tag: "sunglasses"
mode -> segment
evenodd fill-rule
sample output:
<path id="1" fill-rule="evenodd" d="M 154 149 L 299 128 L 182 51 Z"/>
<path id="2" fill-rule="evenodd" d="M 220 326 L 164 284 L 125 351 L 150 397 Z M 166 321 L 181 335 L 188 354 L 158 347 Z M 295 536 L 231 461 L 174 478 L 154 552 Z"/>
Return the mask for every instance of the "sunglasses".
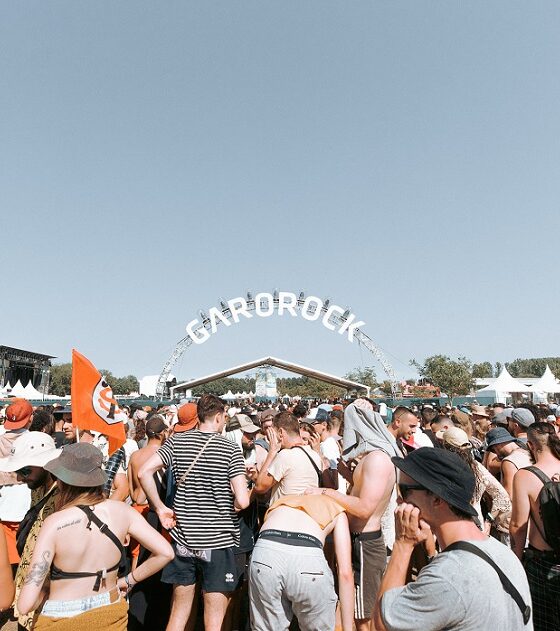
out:
<path id="1" fill-rule="evenodd" d="M 26 477 L 30 475 L 32 471 L 31 467 L 30 466 L 26 466 L 16 471 L 16 474 L 20 475 L 22 477 Z"/>
<path id="2" fill-rule="evenodd" d="M 403 500 L 407 500 L 406 499 L 410 491 L 416 490 L 427 491 L 425 487 L 417 484 L 413 484 L 399 483 L 398 486 L 400 494 Z"/>

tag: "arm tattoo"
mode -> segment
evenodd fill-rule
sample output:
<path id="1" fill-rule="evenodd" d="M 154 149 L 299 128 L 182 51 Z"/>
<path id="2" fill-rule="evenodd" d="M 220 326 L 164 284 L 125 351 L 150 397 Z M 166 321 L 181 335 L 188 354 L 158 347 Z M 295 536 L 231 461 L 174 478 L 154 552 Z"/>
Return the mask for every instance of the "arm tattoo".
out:
<path id="1" fill-rule="evenodd" d="M 48 573 L 51 563 L 50 556 L 51 558 L 51 552 L 47 550 L 42 553 L 43 561 L 32 564 L 32 565 L 24 580 L 24 584 L 34 584 L 38 586 L 42 585 Z"/>

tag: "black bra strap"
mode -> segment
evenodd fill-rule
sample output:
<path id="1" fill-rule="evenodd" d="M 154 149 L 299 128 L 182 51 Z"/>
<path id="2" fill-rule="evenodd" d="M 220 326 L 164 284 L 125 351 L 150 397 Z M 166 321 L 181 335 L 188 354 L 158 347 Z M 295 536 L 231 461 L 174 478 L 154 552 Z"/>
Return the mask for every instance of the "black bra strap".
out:
<path id="1" fill-rule="evenodd" d="M 444 552 L 455 550 L 461 550 L 473 553 L 480 558 L 488 563 L 497 573 L 501 582 L 503 588 L 513 599 L 522 613 L 523 619 L 525 625 L 529 622 L 531 615 L 531 607 L 525 603 L 520 593 L 494 561 L 488 555 L 475 545 L 465 541 L 458 541 L 445 548 Z"/>
<path id="2" fill-rule="evenodd" d="M 106 580 L 106 575 L 110 572 L 117 570 L 120 564 L 120 561 L 113 567 L 95 572 L 67 572 L 60 569 L 53 565 L 51 569 L 51 580 L 69 579 L 78 578 L 96 577 L 96 580 L 94 584 L 93 591 L 97 592 L 100 589 L 102 581 Z"/>
<path id="3" fill-rule="evenodd" d="M 112 541 L 122 554 L 124 550 L 124 547 L 119 539 L 110 529 L 107 524 L 101 521 L 95 514 L 89 506 L 81 505 L 76 506 L 85 513 L 88 519 L 88 522 L 86 526 L 90 531 L 92 522 L 97 526 L 101 533 L 105 535 Z"/>

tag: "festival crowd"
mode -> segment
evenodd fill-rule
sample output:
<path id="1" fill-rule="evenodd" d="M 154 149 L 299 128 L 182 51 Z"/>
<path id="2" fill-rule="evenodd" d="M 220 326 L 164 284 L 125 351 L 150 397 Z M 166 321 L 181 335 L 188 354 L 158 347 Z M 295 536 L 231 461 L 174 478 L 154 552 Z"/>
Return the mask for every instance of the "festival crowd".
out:
<path id="1" fill-rule="evenodd" d="M 249 400 L 232 408 L 215 395 L 204 395 L 195 403 L 127 408 L 126 443 L 111 453 L 106 436 L 80 428 L 69 407 L 35 406 L 23 399 L 10 399 L 0 412 L 0 616 L 17 620 L 18 630 L 59 631 L 89 629 L 169 631 L 282 631 L 299 628 L 303 631 L 560 630 L 560 405 L 438 407 L 431 405 L 389 408 L 369 399 L 257 404 Z"/>

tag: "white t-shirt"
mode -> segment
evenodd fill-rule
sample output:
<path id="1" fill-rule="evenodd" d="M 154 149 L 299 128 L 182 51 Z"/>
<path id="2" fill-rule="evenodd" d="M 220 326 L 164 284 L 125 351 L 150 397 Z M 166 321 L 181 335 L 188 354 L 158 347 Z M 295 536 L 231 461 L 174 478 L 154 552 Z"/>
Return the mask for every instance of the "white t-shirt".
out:
<path id="1" fill-rule="evenodd" d="M 322 463 L 320 455 L 308 446 L 301 446 L 304 448 L 295 447 L 288 449 L 282 449 L 277 455 L 269 467 L 268 472 L 277 483 L 273 485 L 270 503 L 271 505 L 280 498 L 287 495 L 300 495 L 309 487 L 318 487 L 318 474 L 306 454 L 312 458 L 318 469 L 322 471 Z"/>
<path id="2" fill-rule="evenodd" d="M 335 468 L 341 454 L 339 447 L 341 441 L 337 441 L 335 437 L 330 436 L 321 443 L 320 447 L 322 455 L 329 461 L 331 468 Z M 337 490 L 342 493 L 345 494 L 347 490 L 347 484 L 344 478 L 338 473 L 338 485 Z"/>
<path id="3" fill-rule="evenodd" d="M 19 484 L 15 485 L 0 486 L 0 521 L 20 522 L 28 511 L 31 505 L 31 491 L 26 484 Z"/>
<path id="4" fill-rule="evenodd" d="M 425 434 L 418 425 L 415 432 L 413 437 L 414 443 L 420 447 L 434 447 L 434 445 L 430 438 Z"/>

